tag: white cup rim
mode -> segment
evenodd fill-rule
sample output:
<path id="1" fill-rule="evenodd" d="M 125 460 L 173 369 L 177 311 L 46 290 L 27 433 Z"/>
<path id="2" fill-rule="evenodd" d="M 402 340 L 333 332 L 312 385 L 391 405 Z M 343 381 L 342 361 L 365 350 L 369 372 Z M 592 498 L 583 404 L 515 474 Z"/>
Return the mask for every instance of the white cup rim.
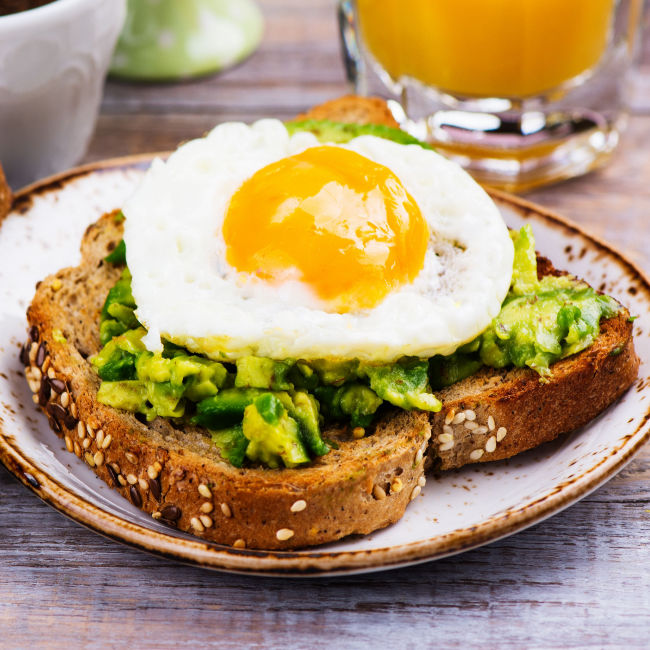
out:
<path id="1" fill-rule="evenodd" d="M 8 35 L 18 29 L 31 29 L 41 27 L 50 23 L 65 20 L 77 12 L 79 8 L 89 4 L 97 3 L 99 0 L 54 0 L 42 6 L 0 17 L 0 34 Z"/>

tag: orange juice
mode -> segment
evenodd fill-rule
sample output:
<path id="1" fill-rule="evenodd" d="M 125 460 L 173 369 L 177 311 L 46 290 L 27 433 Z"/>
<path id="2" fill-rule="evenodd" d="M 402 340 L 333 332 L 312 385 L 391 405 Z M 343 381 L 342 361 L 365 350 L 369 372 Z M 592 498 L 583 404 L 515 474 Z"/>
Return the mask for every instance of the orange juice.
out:
<path id="1" fill-rule="evenodd" d="M 393 79 L 408 76 L 447 92 L 463 96 L 521 98 L 539 94 L 552 89 L 590 69 L 597 63 L 606 48 L 614 0 L 356 0 L 362 36 L 371 54 Z"/>

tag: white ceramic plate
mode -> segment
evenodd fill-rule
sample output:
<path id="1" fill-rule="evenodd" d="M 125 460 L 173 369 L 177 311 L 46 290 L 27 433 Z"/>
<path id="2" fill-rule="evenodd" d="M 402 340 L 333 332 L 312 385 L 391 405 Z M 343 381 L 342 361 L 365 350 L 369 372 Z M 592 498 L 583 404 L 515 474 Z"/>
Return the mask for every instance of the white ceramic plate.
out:
<path id="1" fill-rule="evenodd" d="M 581 231 L 577 226 L 543 209 L 502 193 L 494 195 L 508 225 L 516 228 L 529 221 L 533 225 L 538 249 L 560 268 L 567 269 L 620 299 L 639 318 L 635 323 L 636 349 L 642 360 L 639 378 L 622 399 L 583 429 L 508 461 L 469 467 L 430 478 L 425 489 L 398 524 L 361 538 L 351 538 L 311 550 L 288 552 L 242 550 L 211 544 L 157 523 L 103 483 L 81 460 L 67 452 L 32 402 L 17 355 L 26 332 L 25 311 L 34 291 L 34 284 L 48 274 L 79 261 L 79 243 L 85 228 L 104 212 L 120 206 L 140 178 L 151 157 L 145 156 L 104 162 L 71 171 L 26 189 L 16 199 L 14 210 L 0 225 L 0 459 L 16 476 L 56 509 L 105 535 L 140 548 L 210 568 L 258 574 L 303 575 L 349 573 L 385 569 L 438 558 L 484 544 L 534 524 L 583 497 L 621 469 L 648 437 L 650 430 L 650 286 L 639 269 L 614 250 Z"/>

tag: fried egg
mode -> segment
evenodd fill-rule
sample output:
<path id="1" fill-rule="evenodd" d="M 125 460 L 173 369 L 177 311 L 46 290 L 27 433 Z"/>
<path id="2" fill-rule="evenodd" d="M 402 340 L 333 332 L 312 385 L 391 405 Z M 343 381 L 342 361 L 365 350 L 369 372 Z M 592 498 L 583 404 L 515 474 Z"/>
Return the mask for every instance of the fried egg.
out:
<path id="1" fill-rule="evenodd" d="M 251 125 L 225 122 L 203 138 L 184 143 L 167 161 L 156 159 L 123 210 L 126 217 L 124 235 L 138 318 L 148 330 L 145 343 L 150 350 L 159 350 L 163 338 L 215 359 L 236 359 L 247 354 L 280 359 L 353 358 L 376 363 L 393 361 L 404 356 L 428 357 L 448 354 L 483 331 L 498 312 L 511 282 L 514 249 L 501 215 L 487 194 L 457 165 L 418 145 L 403 145 L 373 136 L 360 136 L 345 144 L 322 144 L 308 131 L 290 135 L 280 120 L 261 120 Z"/>

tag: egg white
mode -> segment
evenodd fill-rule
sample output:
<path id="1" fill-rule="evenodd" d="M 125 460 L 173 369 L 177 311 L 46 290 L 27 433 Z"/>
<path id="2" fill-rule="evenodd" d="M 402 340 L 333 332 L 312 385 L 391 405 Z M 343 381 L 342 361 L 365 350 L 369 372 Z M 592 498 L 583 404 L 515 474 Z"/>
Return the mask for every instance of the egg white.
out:
<path id="1" fill-rule="evenodd" d="M 498 312 L 511 282 L 514 249 L 501 215 L 489 197 L 459 166 L 428 150 L 412 145 L 406 146 L 372 136 L 360 136 L 343 146 L 391 169 L 414 198 L 431 230 L 424 266 L 415 281 L 391 293 L 375 309 L 343 314 L 325 312 L 310 288 L 292 280 L 277 288 L 256 280 L 242 282 L 241 276 L 226 263 L 221 227 L 230 198 L 246 179 L 266 165 L 321 143 L 311 133 L 301 132 L 290 136 L 280 120 L 262 120 L 250 126 L 240 123 L 225 123 L 215 128 L 207 137 L 183 144 L 166 162 L 155 159 L 138 189 L 122 209 L 126 217 L 124 235 L 138 318 L 149 331 L 144 343 L 153 351 L 161 348 L 161 337 L 216 359 L 233 359 L 250 354 L 274 358 L 354 358 L 375 362 L 389 362 L 406 355 L 425 358 L 438 354 L 448 354 L 483 331 Z"/>

